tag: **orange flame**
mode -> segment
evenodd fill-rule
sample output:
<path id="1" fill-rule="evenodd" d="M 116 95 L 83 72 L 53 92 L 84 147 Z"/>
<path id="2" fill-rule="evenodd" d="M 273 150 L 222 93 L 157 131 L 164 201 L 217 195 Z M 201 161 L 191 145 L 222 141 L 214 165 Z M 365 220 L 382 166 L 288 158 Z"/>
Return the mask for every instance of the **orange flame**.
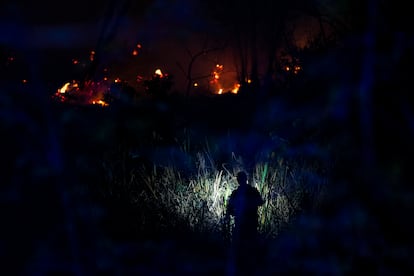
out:
<path id="1" fill-rule="evenodd" d="M 93 99 L 92 104 L 97 105 L 105 106 L 109 106 L 109 104 L 102 100 L 94 100 Z"/>
<path id="2" fill-rule="evenodd" d="M 66 83 L 59 89 L 58 90 L 59 93 L 66 93 L 67 90 L 70 84 L 68 81 L 67 83 Z"/>
<path id="3" fill-rule="evenodd" d="M 156 69 L 155 71 L 155 75 L 156 75 L 161 78 L 163 77 L 163 73 L 162 73 L 161 69 Z"/>
<path id="4" fill-rule="evenodd" d="M 240 87 L 240 83 L 235 83 L 232 85 L 228 83 L 226 84 L 225 80 L 222 77 L 223 72 L 224 68 L 224 65 L 220 64 L 216 64 L 214 68 L 211 73 L 210 83 L 213 87 L 214 93 L 218 94 L 222 94 L 226 92 L 230 92 L 236 94 L 238 93 Z"/>
<path id="5" fill-rule="evenodd" d="M 241 85 L 238 83 L 236 83 L 231 91 L 232 93 L 237 94 L 239 90 Z"/>

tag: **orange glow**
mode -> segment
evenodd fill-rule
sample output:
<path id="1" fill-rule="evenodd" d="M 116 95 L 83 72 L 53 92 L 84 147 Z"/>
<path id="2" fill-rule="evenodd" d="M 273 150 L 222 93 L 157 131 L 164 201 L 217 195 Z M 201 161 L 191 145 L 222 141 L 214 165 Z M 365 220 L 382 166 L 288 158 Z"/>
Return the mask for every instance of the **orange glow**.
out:
<path id="1" fill-rule="evenodd" d="M 294 74 L 298 74 L 300 70 L 301 71 L 302 70 L 301 66 L 297 65 L 294 67 Z"/>
<path id="2" fill-rule="evenodd" d="M 240 86 L 240 85 L 238 82 L 237 85 L 236 83 L 231 91 L 232 93 L 237 94 L 239 90 Z"/>
<path id="3" fill-rule="evenodd" d="M 68 81 L 67 83 L 66 83 L 59 89 L 58 90 L 59 93 L 65 93 L 67 91 L 68 87 L 70 84 Z"/>
<path id="4" fill-rule="evenodd" d="M 198 87 L 198 83 L 196 81 L 193 85 L 194 87 Z"/>
<path id="5" fill-rule="evenodd" d="M 113 81 L 116 83 L 120 83 L 121 81 L 121 79 L 119 78 L 117 78 Z"/>
<path id="6" fill-rule="evenodd" d="M 85 82 L 82 88 L 79 87 L 79 82 L 75 80 L 71 82 L 67 82 L 52 96 L 61 102 L 64 102 L 76 104 L 91 104 L 103 106 L 107 106 L 110 105 L 103 100 L 106 92 L 109 91 L 109 87 L 107 83 L 102 81 L 96 82 L 90 80 Z M 65 95 L 73 95 L 70 97 Z"/>
<path id="7" fill-rule="evenodd" d="M 217 64 L 216 65 L 216 71 L 213 71 L 213 75 L 216 80 L 218 80 L 220 77 L 221 72 L 222 74 L 223 69 L 223 65 Z"/>
<path id="8" fill-rule="evenodd" d="M 161 79 L 163 77 L 163 73 L 162 73 L 161 69 L 156 69 L 155 71 L 155 75 L 159 76 Z"/>
<path id="9" fill-rule="evenodd" d="M 138 43 L 135 47 L 135 49 L 133 49 L 132 54 L 133 56 L 137 56 L 139 53 L 140 52 L 137 50 L 142 48 L 142 45 Z"/>
<path id="10" fill-rule="evenodd" d="M 228 76 L 222 74 L 230 73 L 228 72 L 224 72 L 224 65 L 220 64 L 216 64 L 214 68 L 213 68 L 211 72 L 211 76 L 209 81 L 212 91 L 216 94 L 223 94 L 227 92 L 237 94 L 239 90 L 240 86 L 240 84 L 234 81 L 231 81 Z"/>
<path id="11" fill-rule="evenodd" d="M 90 53 L 90 61 L 93 61 L 95 56 L 95 52 L 96 53 L 93 49 Z"/>
<path id="12" fill-rule="evenodd" d="M 109 104 L 102 100 L 94 100 L 93 99 L 92 104 L 97 105 L 105 106 L 109 106 Z"/>

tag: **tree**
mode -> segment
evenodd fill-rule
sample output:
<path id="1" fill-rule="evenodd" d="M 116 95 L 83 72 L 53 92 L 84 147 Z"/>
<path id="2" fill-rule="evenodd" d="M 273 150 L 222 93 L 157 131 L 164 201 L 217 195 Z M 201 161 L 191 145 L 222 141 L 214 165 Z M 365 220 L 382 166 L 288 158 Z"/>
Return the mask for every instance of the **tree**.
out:
<path id="1" fill-rule="evenodd" d="M 312 34 L 306 33 L 312 37 L 320 36 L 322 44 L 318 45 L 325 47 L 336 33 L 345 33 L 347 23 L 344 15 L 350 15 L 348 6 L 330 3 L 325 5 L 325 1 L 317 0 L 312 1 L 296 0 L 287 2 L 283 1 L 276 2 L 271 0 L 243 0 L 239 1 L 233 0 L 215 1 L 203 1 L 211 19 L 220 23 L 222 29 L 230 39 L 230 45 L 234 50 L 235 62 L 238 68 L 238 76 L 240 84 L 245 87 L 248 81 L 254 90 L 258 89 L 260 79 L 264 76 L 265 82 L 271 82 L 277 66 L 277 54 L 280 49 L 293 53 L 297 50 L 296 33 L 307 25 L 310 21 L 319 23 L 313 27 Z"/>
<path id="2" fill-rule="evenodd" d="M 204 42 L 201 50 L 200 50 L 194 54 L 192 52 L 190 49 L 186 48 L 186 50 L 190 58 L 190 60 L 187 66 L 186 70 L 185 70 L 180 62 L 177 62 L 177 64 L 184 73 L 186 77 L 187 82 L 186 91 L 186 97 L 190 96 L 191 89 L 193 85 L 194 81 L 210 77 L 210 73 L 204 75 L 198 76 L 194 76 L 193 71 L 193 66 L 198 59 L 203 56 L 205 56 L 213 52 L 219 51 L 225 49 L 226 46 L 225 43 L 222 45 L 213 46 L 209 45 L 208 37 L 207 37 Z"/>

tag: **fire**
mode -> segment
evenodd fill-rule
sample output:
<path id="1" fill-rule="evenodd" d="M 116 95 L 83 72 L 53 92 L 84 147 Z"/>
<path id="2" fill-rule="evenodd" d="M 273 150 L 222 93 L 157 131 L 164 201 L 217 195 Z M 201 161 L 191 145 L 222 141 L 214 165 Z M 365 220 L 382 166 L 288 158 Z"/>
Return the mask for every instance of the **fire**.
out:
<path id="1" fill-rule="evenodd" d="M 65 83 L 59 90 L 58 88 L 58 93 L 65 93 L 67 90 L 70 84 L 68 81 L 67 83 Z"/>
<path id="2" fill-rule="evenodd" d="M 214 70 L 212 74 L 213 74 L 213 78 L 216 80 L 220 79 L 220 74 L 222 73 L 223 69 L 223 65 L 217 64 L 216 65 L 216 70 Z"/>
<path id="3" fill-rule="evenodd" d="M 222 74 L 225 73 L 224 70 L 224 65 L 220 64 L 216 64 L 214 68 L 211 73 L 210 85 L 213 86 L 213 89 L 216 94 L 222 94 L 226 92 L 230 92 L 236 94 L 238 93 L 240 87 L 240 83 L 235 83 L 232 85 L 228 83 L 226 84 L 222 77 Z"/>
<path id="4" fill-rule="evenodd" d="M 92 104 L 97 105 L 105 106 L 109 106 L 109 104 L 102 100 L 95 100 L 97 101 L 93 100 L 92 103 Z"/>
<path id="5" fill-rule="evenodd" d="M 155 75 L 161 78 L 163 78 L 164 75 L 163 74 L 161 70 L 162 69 L 156 69 L 155 71 Z"/>
<path id="6" fill-rule="evenodd" d="M 285 73 L 292 74 L 299 74 L 303 69 L 298 58 L 290 57 L 291 56 L 283 58 L 282 62 L 284 63 L 281 68 Z"/>
<path id="7" fill-rule="evenodd" d="M 66 82 L 61 88 L 57 89 L 57 91 L 53 96 L 53 98 L 61 102 L 71 103 L 76 104 L 90 104 L 104 106 L 110 105 L 104 101 L 104 97 L 106 93 L 109 89 L 105 82 L 96 82 L 90 81 L 86 82 L 81 89 L 78 81 L 74 80 L 71 82 Z"/>
<path id="8" fill-rule="evenodd" d="M 240 88 L 240 84 L 238 83 L 236 83 L 231 91 L 232 93 L 237 94 Z"/>
<path id="9" fill-rule="evenodd" d="M 109 67 L 105 67 L 101 73 L 100 80 L 90 80 L 84 84 L 75 80 L 64 83 L 54 94 L 54 98 L 66 103 L 79 104 L 85 104 L 105 106 L 109 105 L 104 99 L 112 101 L 122 97 L 119 94 L 124 88 L 123 84 L 129 83 L 123 78 L 126 76 L 114 76 L 110 71 Z M 237 94 L 242 86 L 236 81 L 237 75 L 236 69 L 232 69 L 218 62 L 214 62 L 211 66 L 210 74 L 204 74 L 192 80 L 198 80 L 203 79 L 203 81 L 193 81 L 192 86 L 199 91 L 208 91 L 217 94 L 223 94 L 230 93 Z M 171 85 L 170 77 L 168 73 L 163 72 L 160 68 L 156 68 L 153 72 L 152 76 L 146 77 L 136 73 L 134 85 L 144 85 L 145 90 L 157 91 L 165 89 Z M 91 62 L 95 62 L 97 54 L 94 49 L 86 52 L 85 60 L 79 57 L 75 57 L 69 60 L 70 66 L 85 67 Z M 130 57 L 141 55 L 142 45 L 138 42 L 129 51 Z M 301 70 L 301 68 L 290 67 L 291 72 Z M 252 81 L 245 79 L 249 83 Z"/>

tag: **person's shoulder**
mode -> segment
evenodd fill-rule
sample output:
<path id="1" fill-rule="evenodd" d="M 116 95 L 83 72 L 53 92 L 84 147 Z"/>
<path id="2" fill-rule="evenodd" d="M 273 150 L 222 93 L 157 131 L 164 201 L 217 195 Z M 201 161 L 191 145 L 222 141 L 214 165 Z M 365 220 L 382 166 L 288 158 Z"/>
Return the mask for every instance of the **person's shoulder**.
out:
<path id="1" fill-rule="evenodd" d="M 249 185 L 248 188 L 249 191 L 255 193 L 259 193 L 258 189 L 256 187 Z"/>

